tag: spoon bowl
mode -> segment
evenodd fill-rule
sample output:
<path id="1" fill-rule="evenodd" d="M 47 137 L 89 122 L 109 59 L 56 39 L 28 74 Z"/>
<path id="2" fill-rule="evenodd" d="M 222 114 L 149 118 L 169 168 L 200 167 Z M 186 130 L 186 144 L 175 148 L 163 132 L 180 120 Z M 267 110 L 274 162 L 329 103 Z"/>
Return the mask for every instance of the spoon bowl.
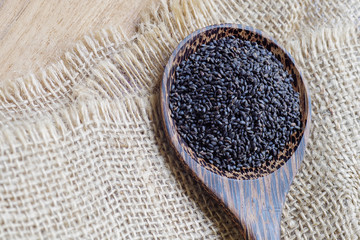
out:
<path id="1" fill-rule="evenodd" d="M 166 135 L 170 143 L 175 150 L 180 160 L 198 181 L 204 184 L 208 192 L 217 199 L 241 226 L 246 239 L 280 239 L 280 230 L 281 210 L 291 183 L 299 167 L 304 155 L 306 143 L 309 135 L 311 106 L 310 105 L 310 97 L 306 83 L 290 54 L 279 45 L 275 40 L 258 30 L 236 24 L 222 24 L 205 27 L 191 34 L 182 41 L 173 52 L 164 71 L 160 94 L 161 114 Z M 238 171 L 230 171 L 222 170 L 200 158 L 196 154 L 179 135 L 175 122 L 172 118 L 169 106 L 169 98 L 172 85 L 174 81 L 176 68 L 202 45 L 227 36 L 234 36 L 241 39 L 256 42 L 274 54 L 283 64 L 287 72 L 291 74 L 294 80 L 293 85 L 294 90 L 299 92 L 302 128 L 291 136 L 284 150 L 271 160 L 264 162 L 260 167 L 242 168 Z"/>

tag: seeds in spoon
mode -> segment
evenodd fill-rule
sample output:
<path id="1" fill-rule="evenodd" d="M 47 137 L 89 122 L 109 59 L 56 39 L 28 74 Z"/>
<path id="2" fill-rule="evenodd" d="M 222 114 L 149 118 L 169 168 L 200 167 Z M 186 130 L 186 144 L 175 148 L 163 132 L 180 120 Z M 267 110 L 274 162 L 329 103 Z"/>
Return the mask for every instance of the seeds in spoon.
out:
<path id="1" fill-rule="evenodd" d="M 223 170 L 232 171 L 237 171 L 244 167 L 255 167 L 276 157 L 285 147 L 293 133 L 301 129 L 299 105 L 299 93 L 294 90 L 292 85 L 293 79 L 287 72 L 281 62 L 269 51 L 255 42 L 246 41 L 233 37 L 225 37 L 202 46 L 186 60 L 177 67 L 175 79 L 171 87 L 170 98 L 170 105 L 171 115 L 175 122 L 180 136 L 199 157 Z"/>

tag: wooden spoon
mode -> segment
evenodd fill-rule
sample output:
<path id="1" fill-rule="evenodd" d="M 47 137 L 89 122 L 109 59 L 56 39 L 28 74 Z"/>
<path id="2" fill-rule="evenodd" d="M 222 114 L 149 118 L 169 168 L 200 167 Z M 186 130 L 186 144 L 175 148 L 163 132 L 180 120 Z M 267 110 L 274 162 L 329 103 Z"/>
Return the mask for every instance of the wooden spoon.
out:
<path id="1" fill-rule="evenodd" d="M 291 183 L 299 167 L 304 155 L 305 147 L 309 134 L 311 109 L 309 92 L 300 72 L 297 68 L 292 57 L 274 40 L 258 30 L 240 25 L 234 24 L 223 24 L 205 27 L 191 34 L 183 40 L 173 52 L 165 69 L 161 89 L 161 112 L 166 135 L 179 158 L 191 172 L 194 177 L 205 185 L 207 189 L 228 211 L 240 225 L 244 233 L 244 237 L 248 239 L 280 239 L 280 229 L 281 211 Z M 280 152 L 278 156 L 256 168 L 244 168 L 237 172 L 230 172 L 221 170 L 197 157 L 193 150 L 185 143 L 178 133 L 175 123 L 171 116 L 171 112 L 169 108 L 169 93 L 175 77 L 175 70 L 180 63 L 185 60 L 201 46 L 212 40 L 232 35 L 245 40 L 255 41 L 271 51 L 284 65 L 286 69 L 295 79 L 293 86 L 296 91 L 300 93 L 300 106 L 302 126 L 301 131 L 291 136 L 291 140 L 287 145 L 284 151 Z"/>

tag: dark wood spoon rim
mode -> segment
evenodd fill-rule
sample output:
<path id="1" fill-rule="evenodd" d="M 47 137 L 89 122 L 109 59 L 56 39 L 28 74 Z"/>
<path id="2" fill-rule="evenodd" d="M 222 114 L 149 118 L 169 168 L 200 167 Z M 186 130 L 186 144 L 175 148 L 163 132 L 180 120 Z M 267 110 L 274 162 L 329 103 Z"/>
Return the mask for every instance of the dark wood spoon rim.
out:
<path id="1" fill-rule="evenodd" d="M 180 42 L 171 55 L 165 68 L 161 86 L 160 98 L 161 116 L 167 138 L 181 161 L 187 165 L 200 165 L 196 167 L 205 168 L 205 169 L 225 177 L 235 179 L 255 179 L 269 175 L 283 166 L 298 149 L 298 146 L 302 143 L 307 136 L 310 128 L 311 105 L 310 96 L 306 82 L 290 54 L 272 38 L 259 30 L 237 24 L 220 24 L 206 27 L 193 32 Z M 230 172 L 221 170 L 205 161 L 204 159 L 198 158 L 194 152 L 178 134 L 174 120 L 171 118 L 169 106 L 169 94 L 174 76 L 174 71 L 180 62 L 185 59 L 201 45 L 208 42 L 214 38 L 218 39 L 227 35 L 246 36 L 245 40 L 256 41 L 261 44 L 274 53 L 279 60 L 283 63 L 286 68 L 295 78 L 295 83 L 294 88 L 300 92 L 300 103 L 302 110 L 302 128 L 298 135 L 291 136 L 292 142 L 274 159 L 266 162 L 259 167 L 255 168 L 243 168 L 239 171 L 234 171 Z M 305 146 L 300 150 L 305 151 Z M 299 159 L 299 165 L 302 159 Z"/>

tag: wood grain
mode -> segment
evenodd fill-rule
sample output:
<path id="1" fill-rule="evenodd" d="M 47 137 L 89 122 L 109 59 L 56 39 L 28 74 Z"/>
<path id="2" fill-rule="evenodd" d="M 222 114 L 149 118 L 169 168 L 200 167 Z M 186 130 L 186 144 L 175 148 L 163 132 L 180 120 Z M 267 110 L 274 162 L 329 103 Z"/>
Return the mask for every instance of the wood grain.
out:
<path id="1" fill-rule="evenodd" d="M 0 0 L 0 81 L 4 79 L 12 79 L 29 73 L 38 71 L 40 67 L 44 67 L 50 63 L 57 61 L 64 52 L 72 47 L 74 43 L 90 32 L 99 30 L 108 26 L 120 26 L 127 34 L 133 32 L 140 13 L 156 0 L 94 0 L 90 1 L 84 0 L 75 1 L 35 0 Z"/>
<path id="2" fill-rule="evenodd" d="M 289 53 L 276 43 L 274 39 L 259 31 L 251 28 L 233 24 L 223 24 L 204 28 L 193 33 L 183 40 L 174 51 L 169 60 L 164 72 L 160 97 L 161 111 L 165 132 L 172 146 L 176 151 L 179 158 L 198 181 L 204 185 L 210 194 L 220 201 L 227 211 L 231 213 L 241 227 L 247 239 L 280 239 L 280 229 L 281 211 L 287 192 L 304 156 L 305 146 L 309 136 L 311 109 L 311 103 L 307 85 Z M 300 106 L 302 129 L 291 136 L 290 141 L 282 152 L 274 159 L 266 162 L 257 168 L 244 168 L 239 171 L 228 172 L 221 170 L 199 158 L 180 136 L 177 131 L 169 107 L 169 93 L 175 77 L 175 70 L 182 61 L 187 59 L 200 46 L 212 40 L 232 35 L 242 39 L 258 42 L 270 51 L 282 62 L 286 69 L 294 78 L 293 88 L 300 94 Z"/>

